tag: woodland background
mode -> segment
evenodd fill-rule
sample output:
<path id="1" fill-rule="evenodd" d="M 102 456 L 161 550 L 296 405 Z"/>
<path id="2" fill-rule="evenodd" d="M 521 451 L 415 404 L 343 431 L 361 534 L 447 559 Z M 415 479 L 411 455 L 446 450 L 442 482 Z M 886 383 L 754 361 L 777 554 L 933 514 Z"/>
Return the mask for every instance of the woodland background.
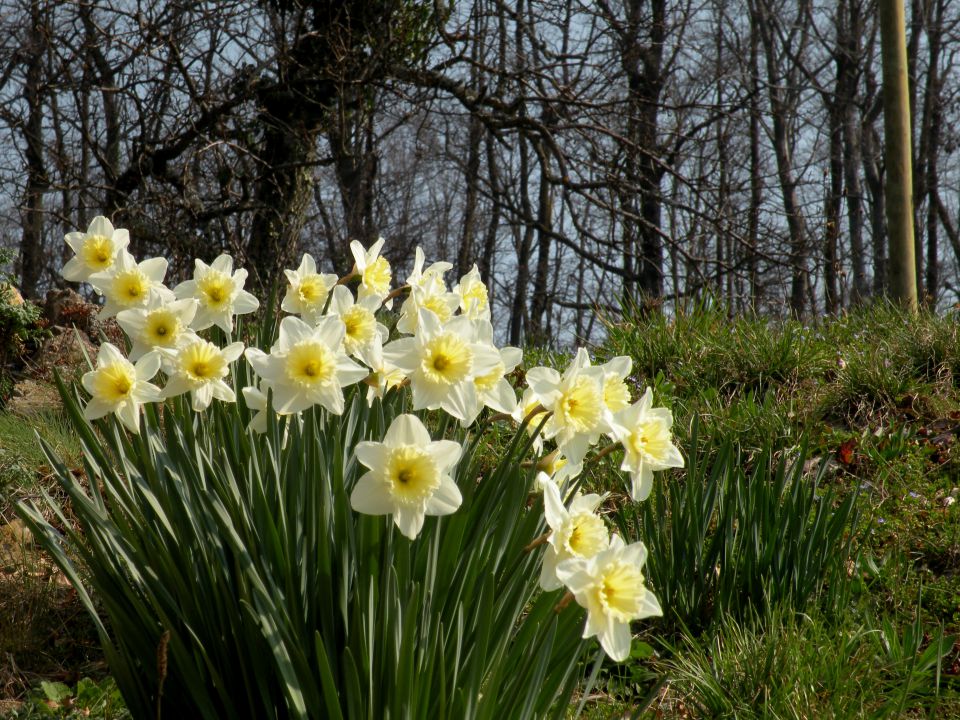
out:
<path id="1" fill-rule="evenodd" d="M 236 0 L 225 2 L 0 0 L 0 244 L 20 251 L 14 272 L 26 297 L 54 288 L 67 251 L 62 236 L 104 213 L 131 232 L 134 255 L 162 254 L 171 260 L 170 281 L 191 272 L 193 258 L 232 252 L 260 294 L 310 251 L 326 271 L 350 270 L 349 240 L 387 239 L 386 253 L 403 279 L 419 243 L 432 259 L 453 259 L 459 276 L 476 263 L 491 288 L 495 323 L 511 344 L 583 342 L 603 333 L 596 309 L 611 319 L 627 305 L 675 307 L 711 295 L 730 311 L 803 318 L 842 311 L 884 292 L 887 279 L 877 3 L 866 0 L 462 0 Z M 957 54 L 960 43 L 960 4 L 939 0 L 907 0 L 918 287 L 928 306 L 944 308 L 960 300 L 960 191 Z"/>

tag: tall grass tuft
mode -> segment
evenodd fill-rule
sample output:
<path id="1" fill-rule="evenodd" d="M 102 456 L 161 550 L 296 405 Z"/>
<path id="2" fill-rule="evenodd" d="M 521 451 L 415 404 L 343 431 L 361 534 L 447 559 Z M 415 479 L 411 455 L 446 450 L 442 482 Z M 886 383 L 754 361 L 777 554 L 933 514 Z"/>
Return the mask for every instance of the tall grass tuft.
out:
<path id="1" fill-rule="evenodd" d="M 826 463 L 807 473 L 807 446 L 777 457 L 768 447 L 748 462 L 734 436 L 717 431 L 701 444 L 695 422 L 687 454 L 688 470 L 683 477 L 667 474 L 657 483 L 647 504 L 623 507 L 617 518 L 625 534 L 635 533 L 650 547 L 649 574 L 668 621 L 697 632 L 706 630 L 722 616 L 738 617 L 784 602 L 801 611 L 820 596 L 831 605 L 842 606 L 848 589 L 847 576 L 858 522 L 857 493 L 850 493 L 840 500 L 824 482 Z"/>

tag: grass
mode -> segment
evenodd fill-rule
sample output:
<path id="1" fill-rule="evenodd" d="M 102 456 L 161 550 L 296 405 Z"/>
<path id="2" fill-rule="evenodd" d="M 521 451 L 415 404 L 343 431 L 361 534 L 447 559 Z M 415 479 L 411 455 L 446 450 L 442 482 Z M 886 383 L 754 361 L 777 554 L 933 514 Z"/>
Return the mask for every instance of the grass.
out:
<path id="1" fill-rule="evenodd" d="M 729 319 L 723 308 L 705 305 L 672 318 L 654 315 L 611 325 L 606 343 L 591 350 L 597 363 L 624 353 L 635 359 L 631 381 L 636 397 L 651 384 L 658 404 L 673 408 L 677 443 L 707 469 L 720 453 L 710 439 L 717 433 L 736 440 L 737 465 L 748 480 L 768 455 L 772 465 L 793 457 L 804 439 L 808 456 L 797 482 L 806 483 L 822 469 L 819 492 L 833 494 L 835 508 L 855 492 L 858 519 L 854 552 L 845 563 L 849 601 L 842 609 L 827 602 L 822 588 L 801 614 L 791 602 L 754 603 L 700 625 L 664 622 L 639 624 L 643 648 L 657 648 L 621 664 L 604 663 L 592 693 L 584 699 L 584 717 L 893 717 L 960 717 L 960 581 L 960 326 L 955 315 L 909 317 L 895 307 L 880 304 L 808 326 L 792 321 L 773 322 L 762 318 Z M 43 459 L 33 442 L 34 427 L 66 457 L 78 462 L 77 444 L 57 414 L 28 421 L 0 413 L 0 519 L 11 520 L 10 502 L 44 484 Z M 623 519 L 628 517 L 615 455 L 589 468 L 586 484 L 592 489 L 614 491 L 609 508 Z M 44 606 L 56 607 L 58 589 L 38 575 L 17 578 L 36 600 L 23 602 L 40 620 Z M 665 501 L 681 499 L 689 471 L 656 476 Z M 548 364 L 562 369 L 568 358 L 555 352 L 528 351 L 525 365 Z M 504 440 L 493 433 L 480 464 L 492 471 Z M 13 692 L 22 695 L 43 676 L 21 676 Z M 684 557 L 670 556 L 672 571 L 683 582 Z M 664 520 L 682 519 L 682 509 L 666 505 Z M 82 663 L 64 654 L 60 664 L 79 662 L 72 671 L 87 674 Z M 716 534 L 716 518 L 704 528 L 708 539 Z M 6 612 L 0 603 L 0 639 Z"/>
<path id="2" fill-rule="evenodd" d="M 664 670 L 672 677 L 670 704 L 696 717 L 775 718 L 946 717 L 960 712 L 960 700 L 942 697 L 936 675 L 942 668 L 941 660 L 951 652 L 951 640 L 938 629 L 925 639 L 916 623 L 901 628 L 887 619 L 872 626 L 851 615 L 838 623 L 817 615 L 803 615 L 778 607 L 742 622 L 724 619 L 716 634 L 706 638 L 687 638 L 684 647 L 675 649 Z"/>
<path id="3" fill-rule="evenodd" d="M 35 549 L 23 524 L 15 518 L 12 507 L 17 500 L 37 494 L 41 488 L 51 490 L 53 483 L 35 435 L 40 435 L 74 465 L 80 462 L 79 444 L 60 413 L 45 412 L 27 417 L 0 412 L 0 699 L 23 697 L 31 687 L 42 681 L 78 683 L 81 674 L 102 675 L 105 669 L 94 628 L 77 599 L 76 593 L 49 560 Z M 5 711 L 0 704 L 0 717 Z"/>

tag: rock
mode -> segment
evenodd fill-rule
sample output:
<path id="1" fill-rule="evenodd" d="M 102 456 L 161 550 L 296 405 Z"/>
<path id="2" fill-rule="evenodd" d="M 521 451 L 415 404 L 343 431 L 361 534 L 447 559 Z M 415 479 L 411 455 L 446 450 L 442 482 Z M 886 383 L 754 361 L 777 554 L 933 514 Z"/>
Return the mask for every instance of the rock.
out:
<path id="1" fill-rule="evenodd" d="M 26 552 L 32 544 L 33 537 L 30 531 L 20 519 L 15 519 L 9 523 L 0 526 L 0 568 L 8 567 L 15 567 L 23 563 Z"/>
<path id="2" fill-rule="evenodd" d="M 93 329 L 99 309 L 97 305 L 87 301 L 75 291 L 69 288 L 48 291 L 43 307 L 44 316 L 51 326 L 59 326 L 69 328 L 75 327 L 89 335 Z"/>
<path id="3" fill-rule="evenodd" d="M 32 358 L 32 363 L 36 369 L 38 376 L 46 378 L 52 377 L 55 368 L 63 377 L 70 377 L 79 372 L 81 374 L 89 370 L 91 365 L 96 359 L 98 350 L 85 334 L 76 329 L 61 329 L 61 332 L 45 341 L 39 352 Z"/>
<path id="4" fill-rule="evenodd" d="M 11 397 L 6 402 L 5 410 L 11 413 L 23 416 L 35 415 L 47 411 L 58 410 L 61 406 L 59 394 L 55 387 L 49 384 L 31 379 L 26 379 L 15 383 Z"/>
<path id="5" fill-rule="evenodd" d="M 24 304 L 24 299 L 16 287 L 7 283 L 0 283 L 0 297 L 11 306 L 19 306 Z"/>

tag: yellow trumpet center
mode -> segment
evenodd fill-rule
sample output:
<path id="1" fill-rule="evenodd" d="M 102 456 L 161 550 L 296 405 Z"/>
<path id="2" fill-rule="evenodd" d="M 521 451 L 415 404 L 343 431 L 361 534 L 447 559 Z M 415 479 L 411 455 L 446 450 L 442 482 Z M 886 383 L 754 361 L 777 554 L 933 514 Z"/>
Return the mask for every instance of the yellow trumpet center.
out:
<path id="1" fill-rule="evenodd" d="M 384 295 L 389 293 L 392 276 L 392 271 L 389 262 L 383 256 L 378 256 L 373 262 L 364 269 L 362 277 L 362 284 L 373 293 L 379 295 Z"/>
<path id="2" fill-rule="evenodd" d="M 440 474 L 432 457 L 421 448 L 407 445 L 391 449 L 386 465 L 386 476 L 390 493 L 396 501 L 406 505 L 420 505 L 431 497 L 440 485 Z"/>
<path id="3" fill-rule="evenodd" d="M 141 306 L 147 303 L 151 284 L 149 278 L 137 267 L 119 273 L 114 277 L 112 285 L 113 289 L 112 296 L 115 302 L 122 306 Z"/>
<path id="4" fill-rule="evenodd" d="M 335 379 L 336 361 L 332 352 L 325 344 L 317 340 L 308 339 L 300 342 L 293 346 L 288 353 L 286 364 L 286 372 L 289 379 L 293 382 L 306 388 L 328 384 Z"/>
<path id="5" fill-rule="evenodd" d="M 473 352 L 467 343 L 457 335 L 451 333 L 447 333 L 435 337 L 427 343 L 421 368 L 429 382 L 444 384 L 454 384 L 467 378 L 472 370 L 473 364 Z"/>
<path id="6" fill-rule="evenodd" d="M 233 282 L 229 275 L 211 269 L 202 279 L 197 282 L 197 288 L 200 299 L 209 307 L 213 309 L 218 309 L 229 303 L 233 288 Z"/>
<path id="7" fill-rule="evenodd" d="M 115 254 L 113 245 L 110 239 L 101 235 L 92 235 L 87 237 L 84 241 L 81 252 L 84 263 L 90 268 L 96 271 L 102 271 L 112 266 Z"/>
<path id="8" fill-rule="evenodd" d="M 114 362 L 97 369 L 93 385 L 93 395 L 98 399 L 113 404 L 117 404 L 129 398 L 131 394 L 136 381 L 134 369 L 129 363 L 119 362 Z"/>

